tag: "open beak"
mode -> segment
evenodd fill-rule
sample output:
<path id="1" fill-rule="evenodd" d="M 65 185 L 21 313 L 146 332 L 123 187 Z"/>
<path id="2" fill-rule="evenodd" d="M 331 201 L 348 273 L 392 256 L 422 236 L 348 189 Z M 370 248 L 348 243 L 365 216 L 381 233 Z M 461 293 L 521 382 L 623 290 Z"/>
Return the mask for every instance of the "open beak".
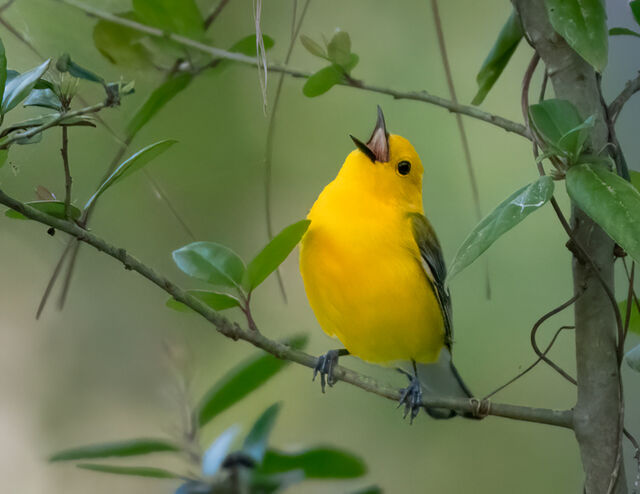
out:
<path id="1" fill-rule="evenodd" d="M 368 142 L 365 144 L 353 136 L 349 135 L 358 148 L 373 162 L 385 162 L 389 161 L 389 149 L 388 138 L 389 136 L 386 130 L 386 126 L 384 116 L 380 106 L 377 106 L 377 111 L 378 113 L 376 125 Z"/>

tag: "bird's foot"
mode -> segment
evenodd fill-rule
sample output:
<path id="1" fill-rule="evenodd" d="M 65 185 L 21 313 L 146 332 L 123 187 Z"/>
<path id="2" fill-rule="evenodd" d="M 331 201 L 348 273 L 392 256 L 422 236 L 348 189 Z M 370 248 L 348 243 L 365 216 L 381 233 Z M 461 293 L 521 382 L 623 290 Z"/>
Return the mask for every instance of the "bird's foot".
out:
<path id="1" fill-rule="evenodd" d="M 418 414 L 422 405 L 422 387 L 417 374 L 411 374 L 402 369 L 398 368 L 397 370 L 406 376 L 409 380 L 409 384 L 407 387 L 400 390 L 401 394 L 399 401 L 398 408 L 404 405 L 404 411 L 403 418 L 405 419 L 409 415 L 411 424 Z"/>
<path id="2" fill-rule="evenodd" d="M 312 380 L 314 381 L 319 373 L 322 393 L 325 393 L 327 383 L 331 388 L 336 382 L 334 374 L 334 370 L 340 356 L 348 355 L 350 353 L 345 349 L 340 349 L 338 350 L 330 350 L 325 354 L 318 357 L 316 365 L 314 368 L 313 376 Z"/>

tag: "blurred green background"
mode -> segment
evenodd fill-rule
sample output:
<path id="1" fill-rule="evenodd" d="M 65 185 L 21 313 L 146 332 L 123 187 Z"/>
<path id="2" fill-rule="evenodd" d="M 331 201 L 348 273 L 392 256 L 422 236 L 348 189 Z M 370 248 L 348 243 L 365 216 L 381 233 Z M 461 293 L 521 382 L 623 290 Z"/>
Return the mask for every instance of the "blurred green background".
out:
<path id="1" fill-rule="evenodd" d="M 35 310 L 52 269 L 66 242 L 63 233 L 50 238 L 44 226 L 0 217 L 0 273 L 4 280 L 0 308 L 0 455 L 2 492 L 43 493 L 170 493 L 178 485 L 168 481 L 124 478 L 76 470 L 72 465 L 47 465 L 46 456 L 57 449 L 79 444 L 176 432 L 181 404 L 175 393 L 175 369 L 165 351 L 166 343 L 187 352 L 193 401 L 234 364 L 258 351 L 246 344 L 223 339 L 204 320 L 165 309 L 166 294 L 110 259 L 84 246 L 64 312 L 55 310 L 55 293 L 40 322 L 34 319 Z M 280 447 L 328 443 L 358 453 L 370 467 L 366 479 L 341 483 L 305 483 L 289 492 L 345 492 L 376 482 L 387 492 L 565 493 L 581 491 L 582 470 L 575 440 L 570 431 L 490 417 L 480 422 L 457 419 L 439 423 L 421 415 L 411 427 L 391 402 L 341 383 L 323 396 L 309 369 L 292 365 L 245 401 L 227 411 L 203 432 L 208 440 L 234 422 L 247 427 L 273 401 L 285 402 L 271 442 Z M 166 137 L 181 141 L 147 168 L 198 239 L 222 242 L 248 258 L 266 242 L 263 183 L 266 124 L 255 68 L 234 66 L 221 73 L 205 73 L 173 101 L 134 140 L 132 151 Z M 425 164 L 424 202 L 449 261 L 476 221 L 459 136 L 453 116 L 441 108 L 338 86 L 315 100 L 302 96 L 302 80 L 285 78 L 274 145 L 273 213 L 276 230 L 304 217 L 321 189 L 333 178 L 352 146 L 348 133 L 365 138 L 375 122 L 375 104 L 383 106 L 389 130 L 411 139 Z M 488 253 L 493 298 L 486 300 L 483 259 L 453 281 L 457 367 L 477 396 L 490 392 L 534 360 L 528 330 L 538 317 L 570 297 L 571 289 L 570 256 L 564 246 L 565 235 L 548 206 L 501 239 Z M 348 31 L 361 61 L 352 76 L 376 85 L 448 95 L 430 9 L 427 1 L 313 0 L 301 32 L 317 39 L 339 28 Z M 162 78 L 159 73 L 114 67 L 96 51 L 91 40 L 94 20 L 53 0 L 19 0 L 2 15 L 48 58 L 68 51 L 74 60 L 111 80 L 136 79 L 136 92 L 117 109 L 100 114 L 118 131 Z M 190 281 L 175 268 L 169 253 L 190 241 L 164 203 L 155 196 L 143 174 L 137 174 L 104 197 L 94 215 L 93 230 L 187 287 Z M 440 5 L 458 97 L 468 103 L 476 92 L 475 75 L 512 6 L 505 1 L 454 0 Z M 465 119 L 485 212 L 537 175 L 528 141 L 477 121 Z M 290 300 L 284 305 L 273 276 L 256 292 L 253 303 L 258 326 L 271 338 L 306 332 L 311 338 L 307 351 L 317 355 L 336 345 L 321 331 L 307 303 L 298 270 L 296 252 L 281 268 Z M 0 169 L 0 186 L 13 196 L 30 201 L 39 183 L 64 196 L 59 129 L 53 130 L 37 145 L 11 148 L 10 165 Z M 71 128 L 70 150 L 76 203 L 81 206 L 93 192 L 118 146 L 105 129 Z M 549 368 L 540 367 L 495 397 L 495 401 L 544 407 L 571 408 L 576 391 Z M 482 107 L 520 122 L 520 82 L 532 50 L 524 42 Z M 611 40 L 610 64 L 604 76 L 604 94 L 611 100 L 640 66 L 640 40 L 621 36 Z M 232 0 L 209 32 L 215 46 L 225 47 L 254 32 L 251 1 Z M 291 0 L 264 2 L 262 28 L 277 41 L 268 60 L 282 62 L 289 39 Z M 631 168 L 639 169 L 640 142 L 637 138 L 639 100 L 630 102 L 620 118 L 617 130 Z M 0 28 L 10 67 L 22 71 L 41 61 L 4 28 Z M 640 418 L 639 377 L 623 365 L 627 423 L 633 433 Z M 550 356 L 574 374 L 573 336 L 563 333 Z M 398 373 L 345 358 L 344 364 L 404 386 Z M 632 26 L 626 2 L 608 2 L 610 26 Z M 313 71 L 323 66 L 298 44 L 291 60 L 292 67 Z M 572 320 L 569 310 L 542 327 L 539 340 L 545 345 L 557 327 Z M 86 2 L 114 13 L 131 8 L 127 0 L 94 0 Z M 100 100 L 99 88 L 83 83 L 80 92 L 89 102 Z M 39 113 L 33 108 L 12 113 L 16 119 Z M 628 475 L 635 475 L 629 449 L 625 449 Z M 213 2 L 202 0 L 198 4 L 208 13 Z M 269 94 L 273 96 L 276 76 L 269 77 Z M 537 94 L 541 75 L 537 74 L 532 94 Z"/>

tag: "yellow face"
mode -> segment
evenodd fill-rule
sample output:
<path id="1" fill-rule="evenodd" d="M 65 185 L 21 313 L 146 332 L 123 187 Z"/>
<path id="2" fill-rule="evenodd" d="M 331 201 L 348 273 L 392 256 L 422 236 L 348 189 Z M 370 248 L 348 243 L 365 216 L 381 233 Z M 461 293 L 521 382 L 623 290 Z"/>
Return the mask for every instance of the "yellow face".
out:
<path id="1" fill-rule="evenodd" d="M 380 199 L 398 204 L 416 211 L 422 211 L 422 178 L 424 169 L 420 159 L 414 148 L 408 140 L 398 135 L 391 134 L 388 138 L 388 161 L 384 162 L 376 161 L 359 149 L 353 150 L 346 159 L 341 172 L 343 178 L 357 184 Z"/>

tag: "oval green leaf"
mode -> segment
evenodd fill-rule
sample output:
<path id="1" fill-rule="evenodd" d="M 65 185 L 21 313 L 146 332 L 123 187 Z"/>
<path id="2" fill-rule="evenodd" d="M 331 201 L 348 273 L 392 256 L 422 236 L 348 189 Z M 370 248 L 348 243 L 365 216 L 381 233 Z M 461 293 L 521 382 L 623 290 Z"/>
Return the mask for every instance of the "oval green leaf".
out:
<path id="1" fill-rule="evenodd" d="M 301 35 L 300 40 L 302 44 L 308 52 L 315 56 L 328 60 L 328 56 L 324 48 L 318 43 L 311 38 L 305 35 Z"/>
<path id="2" fill-rule="evenodd" d="M 241 451 L 254 460 L 255 464 L 260 464 L 264 457 L 267 448 L 269 437 L 274 425 L 281 407 L 281 403 L 275 403 L 266 409 L 255 422 L 245 439 Z"/>
<path id="3" fill-rule="evenodd" d="M 333 64 L 320 70 L 309 77 L 303 87 L 303 94 L 308 97 L 315 97 L 325 93 L 335 85 L 341 83 L 344 77 L 342 69 L 338 66 Z"/>
<path id="4" fill-rule="evenodd" d="M 197 413 L 199 425 L 203 426 L 210 422 L 213 418 L 239 401 L 258 388 L 289 364 L 289 361 L 278 359 L 270 354 L 261 354 L 242 363 L 230 371 L 204 395 L 197 408 Z M 297 336 L 283 342 L 296 349 L 300 349 L 305 346 L 308 338 L 304 336 Z"/>
<path id="5" fill-rule="evenodd" d="M 634 19 L 635 19 L 636 23 L 640 25 L 640 0 L 631 0 L 629 3 Z"/>
<path id="6" fill-rule="evenodd" d="M 197 298 L 203 302 L 212 309 L 216 311 L 220 311 L 230 308 L 239 306 L 240 302 L 235 298 L 227 294 L 201 290 L 187 290 L 188 294 Z M 170 298 L 166 303 L 167 307 L 180 312 L 192 312 L 192 309 L 186 305 L 172 298 Z"/>
<path id="7" fill-rule="evenodd" d="M 35 86 L 38 81 L 49 68 L 50 58 L 39 66 L 24 73 L 15 75 L 7 79 L 0 108 L 1 113 L 5 114 L 26 98 Z"/>
<path id="8" fill-rule="evenodd" d="M 640 263 L 640 192 L 630 183 L 610 171 L 602 165 L 596 164 L 581 164 L 570 167 L 566 175 L 566 187 L 571 199 L 635 260 Z"/>
<path id="9" fill-rule="evenodd" d="M 0 38 L 0 101 L 2 101 L 6 83 L 7 79 L 7 62 L 5 50 L 4 45 Z"/>
<path id="10" fill-rule="evenodd" d="M 100 20 L 94 25 L 93 36 L 94 44 L 97 50 L 108 60 L 114 64 L 135 68 L 145 68 L 150 66 L 151 54 L 141 41 L 145 34 L 125 26 L 104 20 Z M 116 15 L 125 19 L 136 21 L 140 20 L 134 12 L 130 11 Z"/>
<path id="11" fill-rule="evenodd" d="M 195 0 L 133 0 L 133 6 L 142 23 L 157 27 L 165 31 L 196 39 L 201 39 L 204 35 L 204 21 Z"/>
<path id="12" fill-rule="evenodd" d="M 81 469 L 104 473 L 120 475 L 134 476 L 150 478 L 169 479 L 181 479 L 185 477 L 161 468 L 138 466 L 121 466 L 97 464 L 90 464 L 82 463 L 75 466 Z"/>
<path id="13" fill-rule="evenodd" d="M 142 149 L 130 157 L 118 166 L 114 171 L 98 189 L 85 205 L 85 210 L 102 194 L 110 187 L 117 183 L 128 176 L 141 169 L 151 161 L 175 144 L 177 140 L 167 139 L 150 145 Z"/>
<path id="14" fill-rule="evenodd" d="M 351 60 L 350 53 L 351 55 L 351 41 L 347 32 L 338 30 L 327 45 L 327 52 L 330 60 L 337 65 L 344 68 L 344 67 L 348 66 Z"/>
<path id="15" fill-rule="evenodd" d="M 187 245 L 173 252 L 173 258 L 178 268 L 188 275 L 214 285 L 230 287 L 240 287 L 245 271 L 244 263 L 238 255 L 230 249 L 222 245 L 212 242 L 199 241 Z"/>
<path id="16" fill-rule="evenodd" d="M 640 345 L 638 345 L 628 352 L 627 352 L 625 356 L 625 360 L 629 366 L 636 371 L 640 373 Z"/>
<path id="17" fill-rule="evenodd" d="M 39 211 L 54 217 L 65 220 L 66 219 L 65 212 L 65 203 L 62 201 L 33 201 L 24 203 L 29 206 L 30 206 Z M 5 216 L 11 218 L 25 220 L 29 218 L 16 211 L 10 209 L 5 212 Z M 70 205 L 70 211 L 71 219 L 75 220 L 79 219 L 82 213 L 77 207 Z"/>
<path id="18" fill-rule="evenodd" d="M 554 29 L 575 51 L 598 71 L 602 72 L 607 63 L 608 47 L 608 34 L 606 22 L 606 13 L 603 0 L 545 0 L 546 6 L 550 21 Z"/>
<path id="19" fill-rule="evenodd" d="M 481 104 L 505 68 L 516 49 L 523 36 L 521 22 L 516 11 L 512 9 L 512 13 L 503 26 L 492 48 L 487 57 L 484 61 L 476 77 L 478 87 L 478 91 L 472 101 L 473 106 Z"/>
<path id="20" fill-rule="evenodd" d="M 571 102 L 561 99 L 548 99 L 529 107 L 529 115 L 534 128 L 551 150 L 561 155 L 577 158 L 588 135 L 589 130 L 593 125 L 593 117 L 583 119 L 576 108 Z"/>
<path id="21" fill-rule="evenodd" d="M 640 37 L 640 33 L 638 33 L 630 29 L 622 27 L 614 27 L 616 28 L 612 28 L 608 31 L 610 36 L 629 35 L 633 36 Z"/>
<path id="22" fill-rule="evenodd" d="M 303 470 L 307 479 L 348 478 L 356 478 L 366 474 L 367 470 L 365 463 L 358 457 L 346 451 L 331 447 L 315 447 L 305 450 L 291 453 L 270 449 L 266 452 L 262 463 L 258 470 L 262 474 L 273 474 L 296 470 Z"/>
<path id="23" fill-rule="evenodd" d="M 553 180 L 548 176 L 543 176 L 534 182 L 518 190 L 498 206 L 477 225 L 464 241 L 456 254 L 448 276 L 449 280 L 472 263 L 500 237 L 549 201 L 553 194 L 554 188 Z"/>
<path id="24" fill-rule="evenodd" d="M 128 440 L 82 446 L 61 451 L 50 456 L 49 461 L 51 462 L 92 459 L 114 457 L 127 457 L 143 455 L 160 452 L 179 452 L 180 448 L 171 442 L 163 439 L 140 438 Z"/>
<path id="25" fill-rule="evenodd" d="M 25 100 L 23 104 L 24 107 L 33 106 L 42 107 L 56 110 L 57 111 L 62 111 L 62 104 L 56 94 L 49 88 L 43 89 L 34 89 Z"/>
<path id="26" fill-rule="evenodd" d="M 251 291 L 261 284 L 266 278 L 280 266 L 299 242 L 309 226 L 310 220 L 302 220 L 287 227 L 274 237 L 249 264 L 246 271 L 244 283 L 243 284 L 248 291 Z"/>
<path id="27" fill-rule="evenodd" d="M 105 83 L 104 79 L 93 72 L 79 65 L 73 61 L 68 53 L 64 53 L 56 62 L 56 67 L 59 72 L 67 72 L 74 77 L 92 82 L 103 84 Z"/>

